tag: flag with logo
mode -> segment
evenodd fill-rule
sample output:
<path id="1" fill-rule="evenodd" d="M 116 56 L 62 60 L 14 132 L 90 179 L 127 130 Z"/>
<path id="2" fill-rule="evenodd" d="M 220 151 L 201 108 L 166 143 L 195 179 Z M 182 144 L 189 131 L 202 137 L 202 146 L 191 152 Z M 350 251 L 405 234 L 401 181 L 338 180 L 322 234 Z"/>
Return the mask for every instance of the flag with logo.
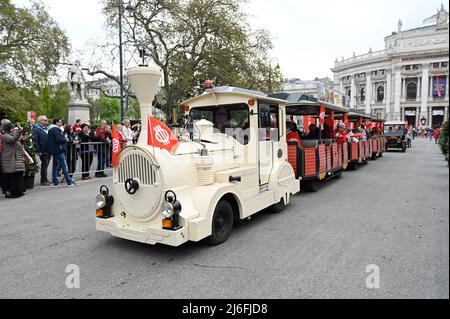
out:
<path id="1" fill-rule="evenodd" d="M 113 167 L 117 167 L 118 163 L 118 157 L 122 149 L 122 144 L 120 143 L 124 141 L 124 140 L 120 133 L 116 130 L 116 126 L 114 124 L 112 127 L 112 165 Z"/>
<path id="2" fill-rule="evenodd" d="M 321 104 L 320 108 L 319 121 L 319 122 L 322 126 L 325 122 L 325 109 Z"/>
<path id="3" fill-rule="evenodd" d="M 166 124 L 153 117 L 148 117 L 148 145 L 165 149 L 171 153 L 175 152 L 179 144 L 179 141 Z"/>

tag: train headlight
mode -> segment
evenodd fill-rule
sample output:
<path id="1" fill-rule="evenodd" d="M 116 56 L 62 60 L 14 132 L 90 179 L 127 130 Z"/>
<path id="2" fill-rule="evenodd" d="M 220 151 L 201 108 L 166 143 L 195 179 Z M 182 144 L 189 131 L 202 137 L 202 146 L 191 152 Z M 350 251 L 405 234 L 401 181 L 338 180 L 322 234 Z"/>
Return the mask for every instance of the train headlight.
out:
<path id="1" fill-rule="evenodd" d="M 172 204 L 168 202 L 165 202 L 162 207 L 162 216 L 167 219 L 172 217 L 174 214 L 174 209 Z"/>
<path id="2" fill-rule="evenodd" d="M 179 224 L 179 215 L 182 209 L 181 203 L 177 199 L 175 193 L 172 191 L 167 191 L 165 195 L 165 201 L 162 206 L 162 214 L 163 218 L 162 223 L 163 229 L 170 230 L 177 230 L 181 228 Z"/>
<path id="3" fill-rule="evenodd" d="M 96 205 L 96 209 L 101 209 L 105 207 L 106 205 L 106 197 L 102 194 L 98 194 L 96 197 L 95 201 Z"/>
<path id="4" fill-rule="evenodd" d="M 96 214 L 97 218 L 104 218 L 104 219 L 112 217 L 112 207 L 114 203 L 114 197 L 109 194 L 109 190 L 107 186 L 103 185 L 102 185 L 99 193 L 96 197 L 95 201 L 96 209 Z"/>

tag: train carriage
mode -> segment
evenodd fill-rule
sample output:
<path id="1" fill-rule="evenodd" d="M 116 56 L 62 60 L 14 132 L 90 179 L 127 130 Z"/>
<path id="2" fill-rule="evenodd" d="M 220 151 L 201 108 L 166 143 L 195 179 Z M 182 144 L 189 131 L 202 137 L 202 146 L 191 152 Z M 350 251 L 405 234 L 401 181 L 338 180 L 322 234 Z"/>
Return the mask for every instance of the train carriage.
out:
<path id="1" fill-rule="evenodd" d="M 357 142 L 348 142 L 349 164 L 349 169 L 357 169 L 360 164 L 367 164 L 372 155 L 373 146 L 371 140 L 363 141 L 359 137 Z M 348 121 L 352 127 L 358 127 L 364 124 L 372 118 L 370 115 L 352 110 L 347 113 L 347 117 Z M 338 115 L 337 118 L 342 119 L 342 115 Z"/>
<path id="2" fill-rule="evenodd" d="M 332 136 L 325 136 L 324 131 L 317 128 L 319 132 L 317 138 L 309 139 L 305 137 L 301 139 L 301 145 L 295 141 L 287 141 L 289 153 L 288 159 L 296 173 L 296 177 L 301 179 L 302 183 L 302 187 L 309 191 L 317 191 L 322 180 L 341 176 L 344 169 L 347 165 L 348 159 L 348 148 L 347 143 L 338 144 Z M 322 113 L 323 122 L 330 118 L 332 123 L 334 117 L 348 112 L 348 108 L 341 106 L 321 101 L 308 100 L 304 100 L 305 96 L 298 97 L 296 94 L 282 94 L 272 94 L 271 96 L 285 99 L 290 103 L 286 105 L 286 116 L 294 118 L 307 117 L 318 123 Z"/>

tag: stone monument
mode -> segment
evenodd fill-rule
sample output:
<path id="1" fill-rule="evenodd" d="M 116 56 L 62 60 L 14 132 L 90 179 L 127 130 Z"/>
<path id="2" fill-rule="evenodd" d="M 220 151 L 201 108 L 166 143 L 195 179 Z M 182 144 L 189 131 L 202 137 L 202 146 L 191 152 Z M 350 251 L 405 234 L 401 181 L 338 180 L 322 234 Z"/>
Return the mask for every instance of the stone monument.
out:
<path id="1" fill-rule="evenodd" d="M 85 98 L 85 80 L 81 66 L 80 61 L 76 60 L 74 64 L 69 67 L 67 77 L 68 82 L 69 86 L 70 97 L 70 101 L 68 105 L 68 118 L 67 120 L 69 124 L 73 124 L 78 119 L 80 119 L 82 123 L 87 123 L 90 119 L 90 105 Z"/>

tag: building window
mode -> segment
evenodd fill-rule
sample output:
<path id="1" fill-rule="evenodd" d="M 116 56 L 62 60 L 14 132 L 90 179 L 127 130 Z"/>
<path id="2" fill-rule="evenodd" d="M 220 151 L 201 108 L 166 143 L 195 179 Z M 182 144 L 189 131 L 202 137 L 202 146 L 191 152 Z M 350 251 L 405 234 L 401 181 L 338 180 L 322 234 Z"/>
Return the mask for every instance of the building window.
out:
<path id="1" fill-rule="evenodd" d="M 407 86 L 407 99 L 416 99 L 417 95 L 417 85 L 414 83 L 409 83 Z"/>
<path id="2" fill-rule="evenodd" d="M 442 68 L 446 68 L 448 65 L 448 63 L 446 62 L 442 62 L 441 65 Z"/>
<path id="3" fill-rule="evenodd" d="M 433 68 L 439 68 L 440 67 L 440 63 L 433 63 Z"/>
<path id="4" fill-rule="evenodd" d="M 360 92 L 360 101 L 363 102 L 365 101 L 365 88 L 362 88 Z"/>
<path id="5" fill-rule="evenodd" d="M 414 70 L 418 70 L 419 69 L 419 65 L 417 64 L 416 64 L 412 66 L 413 71 Z"/>
<path id="6" fill-rule="evenodd" d="M 411 65 L 406 65 L 405 68 L 406 72 L 407 71 L 411 70 Z"/>
<path id="7" fill-rule="evenodd" d="M 379 86 L 377 90 L 377 102 L 382 102 L 384 99 L 384 86 Z"/>

